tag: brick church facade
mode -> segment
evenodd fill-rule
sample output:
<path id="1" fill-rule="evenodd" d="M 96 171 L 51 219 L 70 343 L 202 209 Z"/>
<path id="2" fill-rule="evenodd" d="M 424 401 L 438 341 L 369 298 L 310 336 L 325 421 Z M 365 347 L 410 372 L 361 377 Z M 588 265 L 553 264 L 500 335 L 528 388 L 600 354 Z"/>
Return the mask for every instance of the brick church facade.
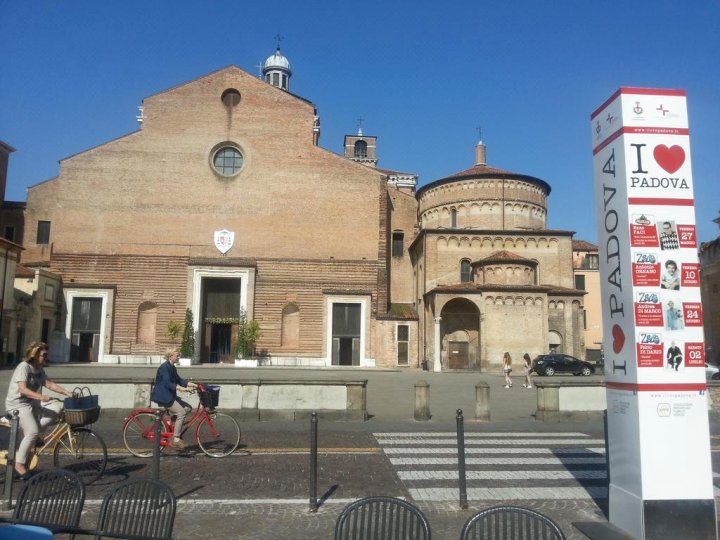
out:
<path id="1" fill-rule="evenodd" d="M 266 61 L 262 80 L 232 65 L 144 99 L 139 130 L 61 160 L 58 176 L 29 188 L 25 211 L 21 265 L 58 275 L 61 291 L 50 338 L 53 361 L 156 362 L 173 341 L 165 331 L 170 321 L 183 321 L 187 307 L 192 310 L 196 347 L 194 363 L 233 361 L 238 319 L 243 312 L 259 323 L 262 334 L 255 347 L 261 363 L 274 365 L 359 366 L 496 370 L 506 349 L 518 360 L 525 351 L 534 356 L 554 348 L 576 356 L 584 356 L 582 317 L 583 291 L 573 289 L 572 232 L 546 229 L 546 201 L 551 186 L 539 179 L 487 166 L 484 145 L 477 145 L 474 167 L 416 188 L 416 175 L 378 168 L 375 137 L 358 134 L 346 137 L 344 155 L 338 155 L 319 146 L 320 124 L 314 104 L 289 92 L 290 65 L 278 51 Z"/>

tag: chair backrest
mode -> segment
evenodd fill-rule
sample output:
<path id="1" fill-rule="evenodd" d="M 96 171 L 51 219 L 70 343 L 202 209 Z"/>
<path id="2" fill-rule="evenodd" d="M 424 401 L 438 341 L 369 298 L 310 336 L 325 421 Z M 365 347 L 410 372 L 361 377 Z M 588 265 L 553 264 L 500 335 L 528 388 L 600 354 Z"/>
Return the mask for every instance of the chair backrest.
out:
<path id="1" fill-rule="evenodd" d="M 478 512 L 465 523 L 461 535 L 461 540 L 564 540 L 565 537 L 558 525 L 548 517 L 536 511 L 516 506 L 498 506 Z"/>
<path id="2" fill-rule="evenodd" d="M 335 534 L 335 540 L 430 540 L 431 536 L 430 527 L 426 518 L 419 508 L 406 501 L 392 497 L 378 496 L 371 496 L 359 500 L 347 505 L 336 521 Z"/>
<path id="3" fill-rule="evenodd" d="M 176 500 L 174 494 L 169 486 L 158 480 L 150 479 L 135 479 L 123 482 L 111 490 L 104 498 L 99 514 L 97 529 L 110 536 L 121 537 L 140 537 L 150 539 L 162 539 L 171 538 L 176 511 Z"/>
<path id="4" fill-rule="evenodd" d="M 32 476 L 26 483 L 17 502 L 13 515 L 13 521 L 20 523 L 47 526 L 78 526 L 85 499 L 85 486 L 79 476 L 71 471 L 63 469 L 51 469 Z"/>

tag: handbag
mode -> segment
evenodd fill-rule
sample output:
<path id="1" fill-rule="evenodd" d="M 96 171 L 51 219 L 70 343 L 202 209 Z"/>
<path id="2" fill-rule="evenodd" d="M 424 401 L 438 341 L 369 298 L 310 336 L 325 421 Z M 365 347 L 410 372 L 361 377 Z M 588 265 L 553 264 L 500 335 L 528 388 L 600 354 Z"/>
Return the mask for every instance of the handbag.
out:
<path id="1" fill-rule="evenodd" d="M 90 389 L 87 387 L 79 387 L 79 386 L 73 389 L 73 396 L 65 398 L 64 403 L 64 408 L 72 410 L 86 410 L 98 407 L 98 395 L 92 395 Z"/>

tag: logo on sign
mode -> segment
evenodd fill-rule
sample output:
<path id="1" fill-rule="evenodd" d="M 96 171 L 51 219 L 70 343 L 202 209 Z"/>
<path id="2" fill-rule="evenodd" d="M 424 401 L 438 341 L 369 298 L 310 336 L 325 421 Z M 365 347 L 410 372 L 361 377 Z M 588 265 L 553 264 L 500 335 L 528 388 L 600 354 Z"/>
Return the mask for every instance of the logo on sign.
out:
<path id="1" fill-rule="evenodd" d="M 234 232 L 226 230 L 214 231 L 214 242 L 217 249 L 223 254 L 227 253 L 232 247 L 234 242 Z"/>

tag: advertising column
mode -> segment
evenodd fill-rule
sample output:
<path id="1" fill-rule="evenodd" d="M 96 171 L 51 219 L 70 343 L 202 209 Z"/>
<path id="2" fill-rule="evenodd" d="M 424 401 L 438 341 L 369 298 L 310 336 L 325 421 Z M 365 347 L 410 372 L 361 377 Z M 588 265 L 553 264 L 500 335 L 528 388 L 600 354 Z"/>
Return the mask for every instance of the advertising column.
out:
<path id="1" fill-rule="evenodd" d="M 607 405 L 610 522 L 636 538 L 716 538 L 716 529 L 704 362 L 704 349 L 686 96 L 684 91 L 635 88 L 621 88 L 591 115 L 596 206 L 599 245 Z"/>

